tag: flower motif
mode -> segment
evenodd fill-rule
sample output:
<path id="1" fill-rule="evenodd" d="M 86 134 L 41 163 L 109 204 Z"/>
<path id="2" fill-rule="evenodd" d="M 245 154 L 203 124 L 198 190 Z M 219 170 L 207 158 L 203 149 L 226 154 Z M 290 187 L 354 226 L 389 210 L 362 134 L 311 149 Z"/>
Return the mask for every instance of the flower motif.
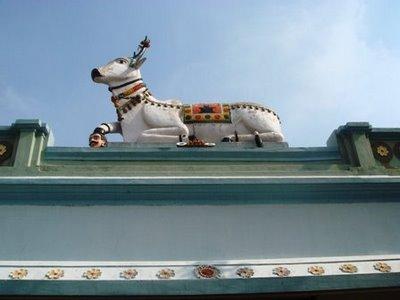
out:
<path id="1" fill-rule="evenodd" d="M 324 268 L 320 266 L 314 265 L 316 266 L 311 266 L 308 268 L 308 272 L 313 275 L 323 275 L 325 272 Z"/>
<path id="2" fill-rule="evenodd" d="M 9 277 L 13 279 L 18 280 L 25 278 L 28 274 L 28 270 L 24 269 L 20 268 L 22 269 L 17 269 L 13 271 L 9 274 Z"/>
<path id="3" fill-rule="evenodd" d="M 254 270 L 250 268 L 246 267 L 241 268 L 237 269 L 236 274 L 240 277 L 246 279 L 251 278 L 254 274 Z"/>
<path id="4" fill-rule="evenodd" d="M 85 278 L 90 280 L 93 279 L 98 279 L 101 275 L 102 273 L 100 269 L 99 269 L 94 268 L 90 269 L 83 273 L 83 277 L 85 277 Z"/>
<path id="5" fill-rule="evenodd" d="M 207 279 L 214 278 L 218 278 L 220 275 L 220 270 L 214 266 L 210 265 L 200 265 L 196 267 L 195 271 L 195 275 L 199 278 L 203 278 Z"/>
<path id="6" fill-rule="evenodd" d="M 49 279 L 56 280 L 64 276 L 64 271 L 60 269 L 52 269 L 47 272 L 45 276 Z"/>
<path id="7" fill-rule="evenodd" d="M 389 152 L 389 151 L 385 146 L 381 145 L 379 146 L 378 146 L 376 150 L 377 152 L 380 156 L 384 156 L 384 157 L 388 156 Z"/>
<path id="8" fill-rule="evenodd" d="M 387 143 L 383 142 L 375 142 L 371 144 L 371 145 L 375 159 L 376 159 L 382 163 L 389 163 L 391 160 L 393 156 L 393 152 L 391 148 Z"/>
<path id="9" fill-rule="evenodd" d="M 342 272 L 347 273 L 354 273 L 358 272 L 358 268 L 355 265 L 351 264 L 344 264 L 339 267 L 339 268 Z"/>
<path id="10" fill-rule="evenodd" d="M 138 273 L 136 269 L 127 269 L 125 270 L 120 273 L 120 277 L 127 279 L 134 279 L 137 275 Z"/>
<path id="11" fill-rule="evenodd" d="M 170 278 L 175 276 L 175 274 L 174 270 L 167 268 L 165 269 L 163 269 L 158 272 L 156 276 L 160 279 L 170 279 Z"/>
<path id="12" fill-rule="evenodd" d="M 290 272 L 290 270 L 284 267 L 277 267 L 273 269 L 273 274 L 277 275 L 279 277 L 284 277 L 289 276 Z"/>
<path id="13" fill-rule="evenodd" d="M 2 144 L 0 144 L 0 156 L 1 156 L 7 152 L 7 148 L 6 145 Z"/>
<path id="14" fill-rule="evenodd" d="M 378 262 L 374 264 L 374 269 L 378 271 L 386 273 L 391 272 L 391 266 L 383 262 Z"/>

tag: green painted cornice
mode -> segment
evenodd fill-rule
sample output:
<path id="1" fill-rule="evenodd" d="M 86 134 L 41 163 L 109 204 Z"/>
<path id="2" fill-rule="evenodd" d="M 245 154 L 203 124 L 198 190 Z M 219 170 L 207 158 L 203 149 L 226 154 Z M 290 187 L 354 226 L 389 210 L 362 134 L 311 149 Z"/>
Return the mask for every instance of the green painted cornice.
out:
<path id="1" fill-rule="evenodd" d="M 161 146 L 145 147 L 141 148 L 137 147 L 132 148 L 124 147 L 95 148 L 95 149 L 84 147 L 77 148 L 63 147 L 52 147 L 46 149 L 44 158 L 46 162 L 57 161 L 71 161 L 75 160 L 94 161 L 213 161 L 236 162 L 248 161 L 251 162 L 293 162 L 340 161 L 341 157 L 336 147 L 317 147 L 303 148 L 299 147 L 293 148 L 271 148 L 267 146 L 266 148 L 244 148 L 234 144 L 222 147 L 210 148 L 179 148 L 169 145 Z"/>
<path id="2" fill-rule="evenodd" d="M 257 176 L 229 177 L 215 176 L 193 177 L 189 176 L 175 177 L 170 176 L 162 177 L 50 177 L 34 176 L 32 177 L 0 177 L 0 204 L 24 203 L 54 205 L 99 205 L 122 204 L 149 205 L 182 205 L 203 204 L 214 205 L 292 203 L 341 203 L 374 202 L 378 199 L 382 202 L 400 202 L 400 176 Z"/>
<path id="3" fill-rule="evenodd" d="M 45 123 L 42 122 L 38 119 L 17 119 L 9 128 L 9 130 L 14 131 L 20 132 L 23 131 L 32 131 L 36 133 L 37 134 L 42 134 L 46 136 L 50 135 L 51 133 L 49 126 Z"/>

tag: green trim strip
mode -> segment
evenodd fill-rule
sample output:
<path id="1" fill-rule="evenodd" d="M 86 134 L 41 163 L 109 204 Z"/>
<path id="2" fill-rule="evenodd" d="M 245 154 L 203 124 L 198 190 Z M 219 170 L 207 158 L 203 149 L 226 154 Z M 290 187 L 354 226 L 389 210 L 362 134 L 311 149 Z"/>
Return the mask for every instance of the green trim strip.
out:
<path id="1" fill-rule="evenodd" d="M 400 278 L 400 273 L 386 274 L 348 275 L 333 276 L 280 278 L 249 279 L 173 280 L 137 281 L 133 280 L 125 281 L 49 281 L 10 280 L 4 281 L 0 281 L 0 295 L 38 295 L 42 296 L 51 295 L 53 296 L 58 295 L 63 296 L 72 295 L 94 295 L 135 295 L 139 296 L 164 295 L 182 295 L 243 294 L 269 293 L 288 292 L 302 292 L 355 289 L 376 288 L 390 288 L 399 286 Z"/>
<path id="2" fill-rule="evenodd" d="M 372 202 L 400 202 L 400 177 L 393 178 L 382 176 L 378 178 L 372 177 L 355 177 L 325 178 L 236 178 L 212 180 L 205 178 L 113 178 L 39 178 L 0 178 L 0 204 L 7 204 L 83 205 L 127 204 L 154 205 L 178 205 L 197 204 L 220 205 L 274 203 L 337 203 Z"/>
<path id="3" fill-rule="evenodd" d="M 49 161 L 58 160 L 111 161 L 255 161 L 286 162 L 328 161 L 341 161 L 341 157 L 336 147 L 291 148 L 276 149 L 264 148 L 246 148 L 231 146 L 233 147 L 198 148 L 157 147 L 129 148 L 122 147 L 93 149 L 85 147 L 78 148 L 66 147 L 48 147 L 45 151 L 45 160 Z"/>

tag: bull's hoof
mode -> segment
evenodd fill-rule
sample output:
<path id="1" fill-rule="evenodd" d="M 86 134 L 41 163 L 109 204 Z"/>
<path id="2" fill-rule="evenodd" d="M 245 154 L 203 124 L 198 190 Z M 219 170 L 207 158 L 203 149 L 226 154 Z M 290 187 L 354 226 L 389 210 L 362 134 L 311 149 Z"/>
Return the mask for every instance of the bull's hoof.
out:
<path id="1" fill-rule="evenodd" d="M 257 132 L 255 135 L 255 142 L 258 148 L 259 147 L 263 147 L 263 142 L 261 138 Z"/>
<path id="2" fill-rule="evenodd" d="M 229 143 L 233 142 L 232 138 L 228 137 L 224 137 L 221 141 L 222 142 L 229 142 Z"/>

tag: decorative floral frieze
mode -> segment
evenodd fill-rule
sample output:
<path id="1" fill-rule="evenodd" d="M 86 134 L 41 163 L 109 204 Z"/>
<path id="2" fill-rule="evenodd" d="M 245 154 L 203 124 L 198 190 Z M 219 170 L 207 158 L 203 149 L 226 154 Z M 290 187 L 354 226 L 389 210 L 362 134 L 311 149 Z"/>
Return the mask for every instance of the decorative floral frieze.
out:
<path id="1" fill-rule="evenodd" d="M 383 262 L 378 262 L 374 264 L 374 269 L 381 272 L 386 273 L 391 272 L 392 269 L 391 266 Z"/>
<path id="2" fill-rule="evenodd" d="M 238 269 L 237 268 L 236 274 L 240 277 L 244 279 L 246 279 L 250 278 L 254 276 L 254 270 L 251 268 L 247 267 L 243 267 Z"/>
<path id="3" fill-rule="evenodd" d="M 316 266 L 311 266 L 308 268 L 308 272 L 313 275 L 323 275 L 325 272 L 324 268 L 320 266 L 314 265 Z"/>
<path id="4" fill-rule="evenodd" d="M 25 269 L 19 268 L 21 269 L 17 269 L 13 271 L 9 274 L 9 277 L 13 279 L 18 280 L 25 278 L 28 274 L 28 270 L 26 269 Z"/>
<path id="5" fill-rule="evenodd" d="M 339 269 L 344 273 L 354 273 L 358 272 L 358 270 L 357 266 L 356 266 L 352 264 L 344 264 L 339 267 Z"/>
<path id="6" fill-rule="evenodd" d="M 120 277 L 128 280 L 130 279 L 134 279 L 136 277 L 138 273 L 136 269 L 127 269 L 125 270 L 120 273 Z"/>
<path id="7" fill-rule="evenodd" d="M 290 275 L 290 270 L 284 267 L 277 267 L 273 269 L 273 274 L 278 276 L 279 277 L 285 277 Z"/>
<path id="8" fill-rule="evenodd" d="M 56 268 L 58 269 L 52 269 L 47 272 L 45 276 L 47 276 L 45 277 L 52 280 L 56 280 L 64 276 L 64 271 L 62 269 Z"/>
<path id="9" fill-rule="evenodd" d="M 167 268 L 160 270 L 157 274 L 156 276 L 160 279 L 169 279 L 175 276 L 175 274 L 174 270 Z"/>
<path id="10" fill-rule="evenodd" d="M 85 277 L 85 278 L 90 280 L 94 279 L 98 279 L 101 275 L 102 273 L 100 269 L 93 268 L 88 270 L 83 273 L 83 277 Z"/>
<path id="11" fill-rule="evenodd" d="M 206 279 L 217 278 L 220 276 L 220 272 L 219 269 L 214 266 L 210 265 L 199 265 L 201 266 L 197 266 L 195 270 L 195 275 L 199 278 Z"/>

